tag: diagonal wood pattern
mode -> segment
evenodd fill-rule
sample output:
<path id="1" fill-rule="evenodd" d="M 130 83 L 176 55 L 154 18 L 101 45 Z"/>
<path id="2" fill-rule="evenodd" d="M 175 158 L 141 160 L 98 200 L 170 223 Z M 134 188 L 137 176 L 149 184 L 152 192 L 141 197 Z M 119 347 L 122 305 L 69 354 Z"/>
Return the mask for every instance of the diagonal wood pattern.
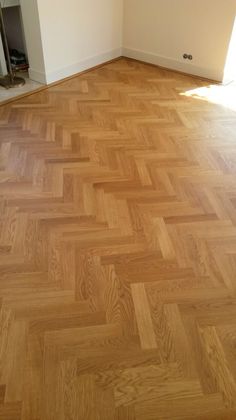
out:
<path id="1" fill-rule="evenodd" d="M 206 84 L 202 81 L 126 59 L 121 59 L 41 92 L 0 108 L 1 169 L 0 174 L 1 221 L 0 240 L 0 420 L 234 420 L 236 416 L 236 191 L 235 185 L 236 155 L 235 113 L 215 105 L 179 94 Z"/>

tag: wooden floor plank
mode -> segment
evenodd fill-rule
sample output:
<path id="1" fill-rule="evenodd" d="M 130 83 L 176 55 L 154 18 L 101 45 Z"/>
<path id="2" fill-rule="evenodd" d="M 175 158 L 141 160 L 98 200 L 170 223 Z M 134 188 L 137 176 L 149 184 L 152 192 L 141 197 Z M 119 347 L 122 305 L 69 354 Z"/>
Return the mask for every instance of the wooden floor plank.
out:
<path id="1" fill-rule="evenodd" d="M 236 416 L 236 226 L 236 189 L 235 184 L 236 162 L 236 115 L 234 111 L 201 99 L 197 94 L 198 88 L 209 86 L 206 81 L 123 58 L 19 100 L 0 107 L 0 420 L 234 420 Z"/>

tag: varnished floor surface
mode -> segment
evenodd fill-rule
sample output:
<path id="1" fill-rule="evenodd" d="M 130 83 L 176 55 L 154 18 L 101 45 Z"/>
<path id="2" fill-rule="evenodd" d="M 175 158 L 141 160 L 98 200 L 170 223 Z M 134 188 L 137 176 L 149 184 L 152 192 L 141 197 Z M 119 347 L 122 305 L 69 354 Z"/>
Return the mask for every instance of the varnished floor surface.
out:
<path id="1" fill-rule="evenodd" d="M 236 112 L 183 94 L 188 91 L 208 84 L 203 81 L 129 60 L 122 59 L 0 108 L 1 161 L 0 166 L 0 359 L 0 420 L 236 420 Z"/>

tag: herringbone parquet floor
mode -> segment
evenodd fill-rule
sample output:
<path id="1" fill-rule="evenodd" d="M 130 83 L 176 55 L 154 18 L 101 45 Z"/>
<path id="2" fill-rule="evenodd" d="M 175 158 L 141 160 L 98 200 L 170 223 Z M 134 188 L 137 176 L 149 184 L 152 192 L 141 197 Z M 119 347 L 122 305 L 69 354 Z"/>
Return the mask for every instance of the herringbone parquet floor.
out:
<path id="1" fill-rule="evenodd" d="M 0 176 L 1 245 L 0 250 L 0 420 L 236 420 L 236 113 L 219 106 L 179 94 L 207 84 L 203 81 L 129 60 L 121 59 L 41 92 L 0 108 L 1 171 Z"/>

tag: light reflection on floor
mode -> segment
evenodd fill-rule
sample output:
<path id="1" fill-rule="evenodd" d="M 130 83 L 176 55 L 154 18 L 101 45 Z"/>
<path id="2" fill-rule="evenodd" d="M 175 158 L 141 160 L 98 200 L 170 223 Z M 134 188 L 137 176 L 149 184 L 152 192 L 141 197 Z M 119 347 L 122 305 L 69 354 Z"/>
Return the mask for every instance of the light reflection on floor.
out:
<path id="1" fill-rule="evenodd" d="M 236 82 L 226 85 L 211 85 L 194 89 L 181 93 L 180 95 L 191 97 L 198 99 L 204 100 L 212 103 L 221 105 L 236 112 Z"/>

